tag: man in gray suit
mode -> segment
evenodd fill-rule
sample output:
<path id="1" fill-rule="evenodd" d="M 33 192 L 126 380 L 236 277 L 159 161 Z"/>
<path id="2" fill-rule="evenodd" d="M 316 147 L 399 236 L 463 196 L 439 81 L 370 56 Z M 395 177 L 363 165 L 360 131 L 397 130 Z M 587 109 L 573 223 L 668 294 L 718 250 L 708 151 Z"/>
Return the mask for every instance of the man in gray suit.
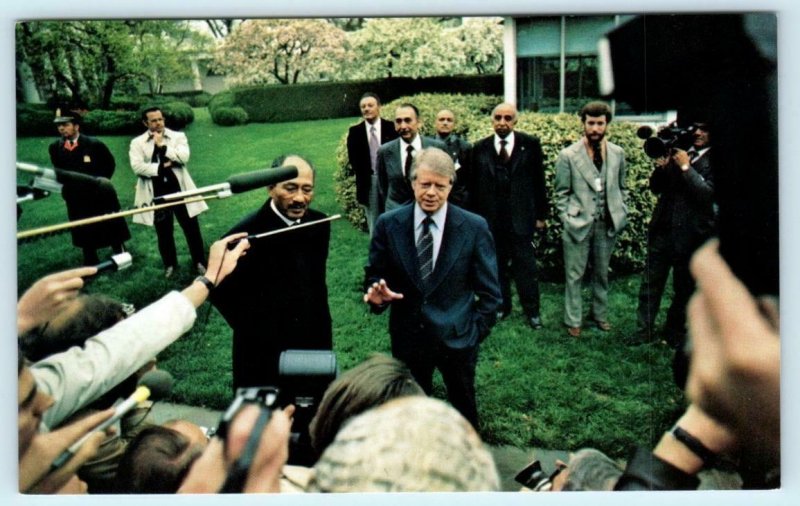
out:
<path id="1" fill-rule="evenodd" d="M 607 331 L 612 329 L 607 317 L 608 270 L 611 254 L 618 234 L 626 225 L 626 164 L 622 148 L 605 140 L 606 129 L 612 118 L 611 110 L 605 102 L 590 102 L 583 107 L 580 114 L 584 132 L 581 139 L 561 151 L 555 165 L 556 173 L 555 183 L 556 205 L 563 227 L 563 247 L 566 278 L 564 322 L 571 337 L 579 337 L 581 333 L 582 312 L 581 283 L 591 253 L 593 267 L 592 282 L 592 321 L 600 330 Z"/>
<path id="2" fill-rule="evenodd" d="M 417 107 L 409 103 L 402 103 L 395 110 L 395 129 L 400 137 L 386 143 L 379 148 L 377 156 L 377 165 L 379 205 L 380 212 L 389 211 L 414 201 L 414 196 L 409 179 L 413 160 L 422 149 L 434 146 L 447 152 L 447 146 L 442 142 L 432 138 L 420 136 L 418 132 L 421 124 Z"/>

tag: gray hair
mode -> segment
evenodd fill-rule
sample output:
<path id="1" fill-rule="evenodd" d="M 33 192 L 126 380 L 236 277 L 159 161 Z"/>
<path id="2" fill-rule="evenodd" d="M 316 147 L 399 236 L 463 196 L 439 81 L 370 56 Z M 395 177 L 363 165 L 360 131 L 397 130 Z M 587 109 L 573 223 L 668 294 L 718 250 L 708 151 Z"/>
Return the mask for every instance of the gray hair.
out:
<path id="1" fill-rule="evenodd" d="M 569 461 L 567 475 L 562 491 L 611 491 L 624 470 L 616 462 L 597 449 L 586 448 L 573 453 Z"/>
<path id="2" fill-rule="evenodd" d="M 411 169 L 410 176 L 410 180 L 413 181 L 417 178 L 417 171 L 422 164 L 425 164 L 425 169 L 450 179 L 451 184 L 455 182 L 456 178 L 456 172 L 453 160 L 446 152 L 438 148 L 432 147 L 424 149 L 414 158 Z"/>
<path id="3" fill-rule="evenodd" d="M 451 406 L 443 401 L 422 396 L 409 396 L 395 399 L 353 418 L 342 428 L 314 466 L 314 475 L 308 487 L 307 492 L 359 492 L 498 491 L 500 486 L 499 476 L 492 456 L 470 423 Z"/>

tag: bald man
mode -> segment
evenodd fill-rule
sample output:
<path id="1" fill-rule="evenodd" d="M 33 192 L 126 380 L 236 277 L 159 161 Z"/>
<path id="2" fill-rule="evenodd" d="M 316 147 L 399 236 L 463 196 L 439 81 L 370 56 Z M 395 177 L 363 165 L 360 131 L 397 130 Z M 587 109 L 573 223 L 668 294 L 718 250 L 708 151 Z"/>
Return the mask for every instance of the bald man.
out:
<path id="1" fill-rule="evenodd" d="M 326 268 L 331 226 L 327 222 L 258 239 L 253 239 L 247 255 L 239 260 L 235 276 L 229 276 L 211 293 L 211 301 L 233 329 L 233 387 L 277 385 L 279 354 L 286 349 L 332 349 L 332 333 L 326 281 Z M 298 177 L 268 187 L 269 197 L 263 206 L 237 224 L 226 236 L 233 231 L 255 234 L 282 229 L 298 224 L 325 218 L 325 214 L 309 208 L 314 196 L 315 169 L 307 160 L 295 155 L 281 156 L 272 163 L 273 168 L 288 165 L 298 167 Z M 206 276 L 213 281 L 215 273 L 209 272 Z"/>

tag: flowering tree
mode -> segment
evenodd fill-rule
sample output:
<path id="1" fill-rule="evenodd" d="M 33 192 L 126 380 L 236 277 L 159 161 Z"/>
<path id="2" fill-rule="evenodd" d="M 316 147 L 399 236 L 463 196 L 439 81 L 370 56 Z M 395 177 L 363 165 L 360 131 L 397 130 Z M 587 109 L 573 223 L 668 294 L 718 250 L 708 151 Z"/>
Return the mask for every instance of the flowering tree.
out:
<path id="1" fill-rule="evenodd" d="M 466 74 L 495 72 L 502 66 L 502 29 L 498 18 L 465 18 L 460 25 L 449 27 L 434 18 L 369 18 L 361 30 L 348 33 L 352 57 L 348 71 L 349 79 L 362 78 L 366 79 L 397 76 L 414 77 L 424 77 L 453 74 Z"/>
<path id="2" fill-rule="evenodd" d="M 257 19 L 241 22 L 224 40 L 215 53 L 214 60 L 216 70 L 226 74 L 232 84 L 243 85 L 274 83 L 289 84 L 304 81 L 315 81 L 329 77 L 337 72 L 346 54 L 344 31 L 327 21 L 319 19 Z"/>

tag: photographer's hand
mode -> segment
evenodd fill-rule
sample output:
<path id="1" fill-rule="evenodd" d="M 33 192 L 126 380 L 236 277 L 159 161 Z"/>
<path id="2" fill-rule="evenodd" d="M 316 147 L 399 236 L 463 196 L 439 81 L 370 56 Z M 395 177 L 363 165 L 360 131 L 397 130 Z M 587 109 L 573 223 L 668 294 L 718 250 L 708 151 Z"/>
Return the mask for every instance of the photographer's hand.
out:
<path id="1" fill-rule="evenodd" d="M 17 317 L 18 335 L 22 335 L 26 332 L 44 323 L 49 321 L 59 313 L 66 303 L 77 296 L 84 283 L 82 278 L 95 274 L 97 269 L 93 267 L 81 267 L 48 275 L 36 281 L 20 298 L 17 305 Z"/>
<path id="2" fill-rule="evenodd" d="M 691 262 L 691 269 L 697 281 L 698 288 L 688 307 L 688 321 L 692 343 L 692 357 L 687 385 L 687 396 L 711 416 L 732 428 L 742 445 L 768 459 L 775 459 L 780 453 L 780 342 L 778 332 L 772 322 L 775 316 L 764 316 L 757 302 L 742 283 L 736 278 L 718 252 L 718 241 L 711 241 L 696 252 Z"/>
<path id="3" fill-rule="evenodd" d="M 681 170 L 685 172 L 689 170 L 690 166 L 690 158 L 687 152 L 683 150 L 675 148 L 672 153 L 672 158 L 675 163 Z"/>
<path id="4" fill-rule="evenodd" d="M 242 454 L 262 408 L 253 404 L 244 407 L 235 417 L 227 433 L 227 444 L 218 438 L 214 438 L 201 456 L 195 463 L 181 486 L 179 493 L 215 493 L 220 490 L 232 465 Z M 287 411 L 278 409 L 273 412 L 269 422 L 261 435 L 256 453 L 249 468 L 243 491 L 245 493 L 279 492 L 282 469 L 288 458 L 288 447 L 291 424 L 290 417 Z"/>

